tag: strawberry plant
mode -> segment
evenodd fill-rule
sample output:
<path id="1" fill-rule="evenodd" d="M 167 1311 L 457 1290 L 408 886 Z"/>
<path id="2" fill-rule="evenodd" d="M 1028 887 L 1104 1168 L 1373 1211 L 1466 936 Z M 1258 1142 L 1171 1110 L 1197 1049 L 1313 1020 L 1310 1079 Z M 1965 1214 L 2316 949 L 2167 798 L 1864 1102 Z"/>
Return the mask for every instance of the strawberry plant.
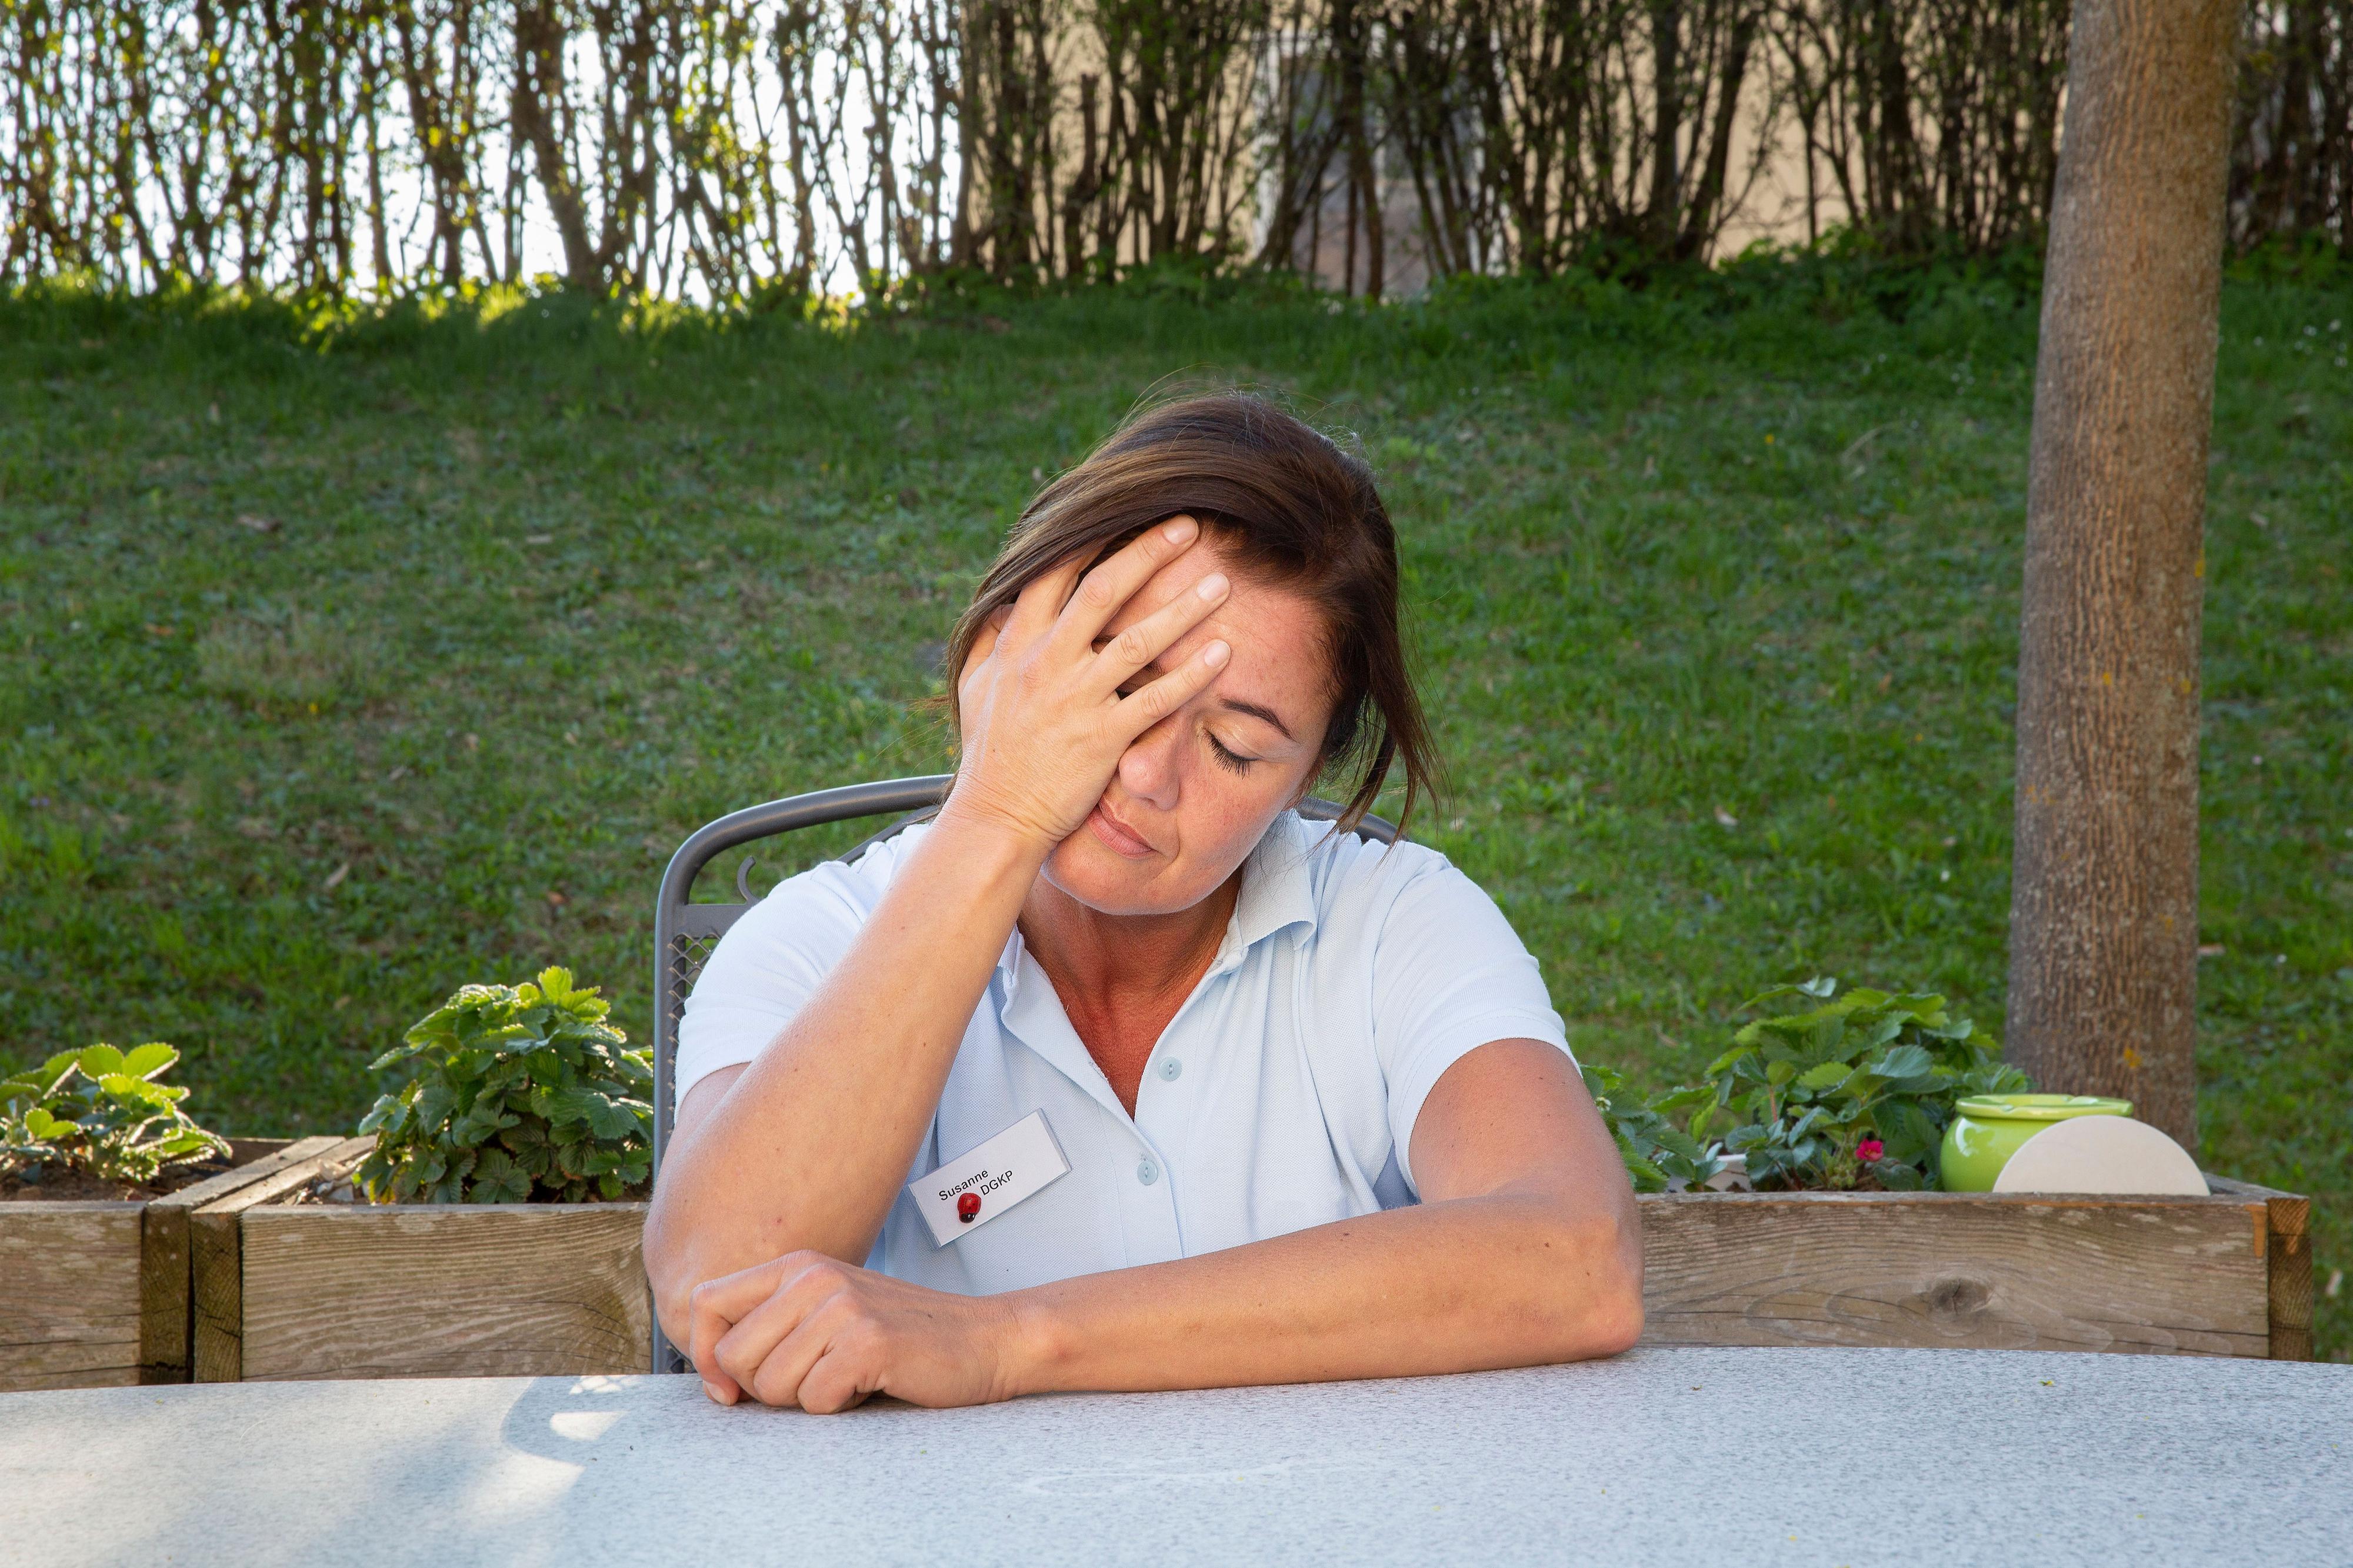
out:
<path id="1" fill-rule="evenodd" d="M 1702 1189 L 1725 1165 L 1718 1145 L 1704 1145 L 1688 1132 L 1674 1126 L 1663 1111 L 1621 1094 L 1622 1077 L 1612 1068 L 1579 1064 L 1584 1081 L 1612 1137 L 1637 1192 L 1662 1192 L 1678 1177 L 1693 1190 Z"/>
<path id="2" fill-rule="evenodd" d="M 1748 1176 L 1757 1187 L 1851 1189 L 1867 1183 L 1893 1191 L 1938 1187 L 1938 1150 L 1956 1101 L 1968 1095 L 2022 1091 L 2032 1087 L 2023 1071 L 2000 1062 L 1998 1044 L 1968 1018 L 1953 1016 L 1941 995 L 1856 989 L 1836 998 L 1836 982 L 1827 977 L 1770 988 L 1743 1005 L 1743 1012 L 1791 997 L 1817 1004 L 1754 1019 L 1735 1033 L 1731 1047 L 1709 1066 L 1706 1082 L 1662 1096 L 1651 1108 L 1659 1112 L 1691 1111 L 1688 1131 L 1695 1143 L 1723 1125 L 1722 1149 L 1746 1156 Z"/>
<path id="3" fill-rule="evenodd" d="M 99 1180 L 138 1185 L 153 1184 L 168 1167 L 206 1157 L 227 1157 L 227 1142 L 193 1121 L 180 1107 L 188 1089 L 157 1081 L 181 1058 L 174 1047 L 156 1041 L 125 1052 L 105 1043 L 62 1053 L 0 1081 L 0 1171 L 37 1183 L 50 1166 L 83 1173 Z"/>
<path id="4" fill-rule="evenodd" d="M 650 1179 L 650 1053 L 628 1047 L 624 1034 L 605 1022 L 610 1007 L 595 988 L 575 988 L 570 971 L 553 965 L 521 985 L 468 984 L 406 1032 L 405 1044 L 375 1060 L 376 1069 L 405 1063 L 411 1077 L 401 1088 L 381 1096 L 357 1130 L 377 1141 L 355 1176 L 372 1200 L 478 1203 L 617 1199 Z"/>

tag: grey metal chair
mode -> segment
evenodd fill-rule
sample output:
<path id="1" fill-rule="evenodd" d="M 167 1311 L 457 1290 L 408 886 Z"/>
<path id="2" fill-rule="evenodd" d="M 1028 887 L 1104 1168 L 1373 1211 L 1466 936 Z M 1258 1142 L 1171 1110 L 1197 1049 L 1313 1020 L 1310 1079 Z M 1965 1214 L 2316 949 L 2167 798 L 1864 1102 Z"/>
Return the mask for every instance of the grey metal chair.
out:
<path id="1" fill-rule="evenodd" d="M 656 913 L 653 1168 L 658 1177 L 672 1129 L 674 1066 L 679 1027 L 687 998 L 721 937 L 758 900 L 748 884 L 755 857 L 746 856 L 735 868 L 736 902 L 697 903 L 691 898 L 696 879 L 712 862 L 733 850 L 792 832 L 833 823 L 893 814 L 898 818 L 839 857 L 842 863 L 853 862 L 869 849 L 936 814 L 955 775 L 938 774 L 861 784 L 805 794 L 739 810 L 706 825 L 689 837 L 673 855 L 660 881 Z M 656 1325 L 652 1337 L 652 1370 L 658 1373 L 688 1371 L 684 1357 Z M 1356 831 L 1378 843 L 1393 842 L 1398 829 L 1385 819 L 1367 815 Z M 1309 797 L 1298 809 L 1309 820 L 1336 820 L 1342 807 L 1320 797 Z"/>

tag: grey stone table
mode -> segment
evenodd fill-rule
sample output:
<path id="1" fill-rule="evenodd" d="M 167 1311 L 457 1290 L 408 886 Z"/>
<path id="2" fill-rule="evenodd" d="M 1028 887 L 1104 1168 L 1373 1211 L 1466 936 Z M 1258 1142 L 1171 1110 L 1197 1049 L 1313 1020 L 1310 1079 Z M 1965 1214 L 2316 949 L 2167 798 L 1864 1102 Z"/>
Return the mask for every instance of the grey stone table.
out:
<path id="1" fill-rule="evenodd" d="M 878 1405 L 834 1417 L 709 1405 L 692 1378 L 518 1379 L 173 1386 L 0 1395 L 0 1563 L 802 1563 L 1053 1564 L 1261 1562 L 1729 1564 L 2353 1564 L 2353 1367 L 2060 1353 L 1764 1349 L 1642 1351 L 1605 1363 L 1444 1378 L 1152 1395 L 1060 1396 L 953 1413 Z"/>

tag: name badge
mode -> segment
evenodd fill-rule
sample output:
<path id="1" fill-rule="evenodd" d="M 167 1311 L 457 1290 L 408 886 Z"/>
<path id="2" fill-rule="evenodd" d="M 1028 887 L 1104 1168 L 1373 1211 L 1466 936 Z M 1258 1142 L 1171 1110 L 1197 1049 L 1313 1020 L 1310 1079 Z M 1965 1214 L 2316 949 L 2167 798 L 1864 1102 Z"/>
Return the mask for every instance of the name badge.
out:
<path id="1" fill-rule="evenodd" d="M 1070 1165 L 1040 1110 L 907 1186 L 938 1247 L 955 1241 L 1067 1174 Z"/>

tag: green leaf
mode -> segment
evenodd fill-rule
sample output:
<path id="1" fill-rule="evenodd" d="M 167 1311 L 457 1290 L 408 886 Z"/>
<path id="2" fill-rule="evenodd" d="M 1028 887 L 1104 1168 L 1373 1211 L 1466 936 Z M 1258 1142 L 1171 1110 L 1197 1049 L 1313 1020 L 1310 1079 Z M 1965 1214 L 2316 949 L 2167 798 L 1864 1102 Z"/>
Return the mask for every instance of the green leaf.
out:
<path id="1" fill-rule="evenodd" d="M 362 1136 L 380 1133 L 388 1128 L 396 1132 L 405 1119 L 406 1104 L 393 1095 L 385 1094 L 379 1097 L 373 1106 L 357 1125 L 356 1133 Z"/>
<path id="2" fill-rule="evenodd" d="M 565 1088 L 533 1096 L 533 1108 L 558 1130 L 572 1122 L 585 1124 L 595 1138 L 618 1141 L 641 1129 L 640 1113 L 649 1109 L 638 1102 L 584 1088 Z"/>
<path id="3" fill-rule="evenodd" d="M 110 1045 L 97 1044 L 84 1048 L 79 1055 L 78 1060 L 80 1071 L 93 1079 L 122 1071 L 124 1059 L 123 1053 Z"/>
<path id="4" fill-rule="evenodd" d="M 77 1123 L 56 1116 L 47 1110 L 37 1106 L 28 1110 L 24 1119 L 26 1127 L 35 1137 L 45 1140 L 57 1140 L 77 1136 L 81 1131 Z"/>
<path id="5" fill-rule="evenodd" d="M 1869 1070 L 1879 1076 L 1891 1079 L 1908 1079 L 1934 1073 L 1936 1066 L 1935 1059 L 1926 1048 L 1916 1044 L 1905 1044 L 1892 1047 L 1878 1061 L 1872 1063 Z"/>
<path id="6" fill-rule="evenodd" d="M 412 1058 L 429 1048 L 427 1043 L 412 1038 L 409 1042 L 386 1051 L 371 1061 L 370 1066 L 371 1070 L 381 1070 L 399 1061 Z"/>
<path id="7" fill-rule="evenodd" d="M 186 1094 L 185 1089 L 154 1083 L 123 1072 L 114 1071 L 104 1075 L 97 1080 L 107 1096 L 123 1104 L 158 1110 L 169 1109 Z"/>
<path id="8" fill-rule="evenodd" d="M 483 1152 L 475 1165 L 468 1195 L 468 1201 L 478 1203 L 519 1203 L 528 1200 L 532 1180 L 504 1152 L 493 1149 Z"/>
<path id="9" fill-rule="evenodd" d="M 121 1071 L 134 1077 L 150 1079 L 179 1060 L 180 1053 L 170 1045 L 160 1042 L 152 1042 L 139 1047 L 125 1055 Z"/>
<path id="10" fill-rule="evenodd" d="M 1845 1062 L 1833 1060 L 1820 1064 L 1801 1075 L 1797 1080 L 1799 1087 L 1818 1090 L 1831 1088 L 1845 1082 L 1853 1070 Z"/>
<path id="11" fill-rule="evenodd" d="M 1628 1170 L 1636 1191 L 1653 1193 L 1665 1191 L 1667 1177 L 1654 1163 L 1641 1156 L 1621 1149 L 1621 1157 Z"/>

